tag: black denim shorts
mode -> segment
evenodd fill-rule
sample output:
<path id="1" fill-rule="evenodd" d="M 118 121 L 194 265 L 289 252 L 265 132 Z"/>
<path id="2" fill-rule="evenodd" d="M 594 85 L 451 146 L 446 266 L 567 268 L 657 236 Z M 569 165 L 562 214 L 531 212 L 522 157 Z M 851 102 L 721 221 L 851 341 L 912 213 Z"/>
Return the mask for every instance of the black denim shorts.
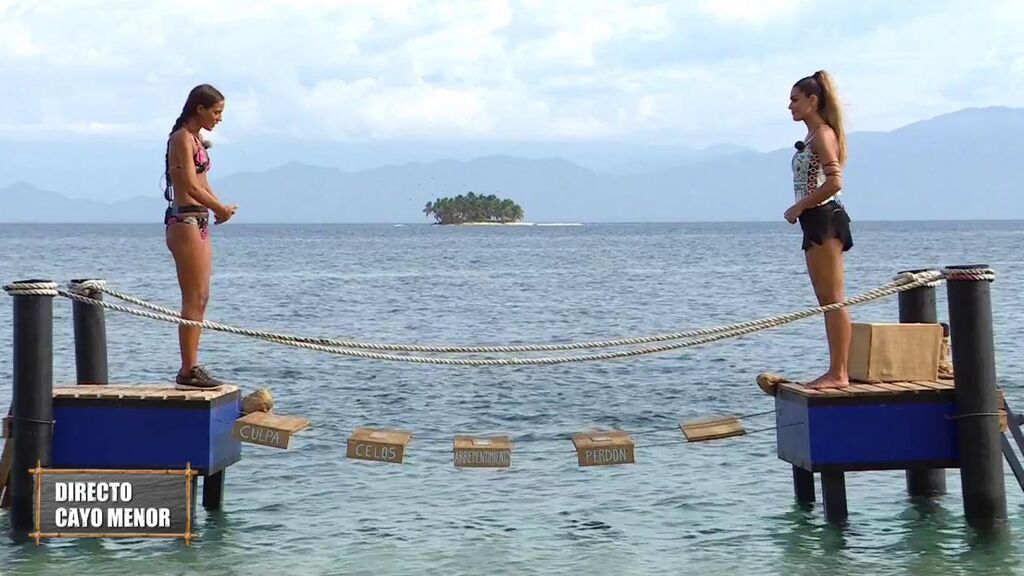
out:
<path id="1" fill-rule="evenodd" d="M 832 200 L 822 205 L 803 211 L 799 217 L 799 221 L 803 232 L 802 249 L 806 251 L 813 245 L 822 245 L 825 240 L 831 238 L 838 238 L 842 243 L 844 253 L 853 247 L 853 241 L 850 226 L 850 219 L 844 207 L 839 202 Z"/>

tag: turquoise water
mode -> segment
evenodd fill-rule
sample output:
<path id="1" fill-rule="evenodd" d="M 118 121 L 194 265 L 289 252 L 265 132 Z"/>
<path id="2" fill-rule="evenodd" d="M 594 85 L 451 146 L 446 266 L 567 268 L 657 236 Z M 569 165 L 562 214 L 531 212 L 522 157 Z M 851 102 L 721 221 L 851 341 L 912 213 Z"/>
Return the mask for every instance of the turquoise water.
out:
<path id="1" fill-rule="evenodd" d="M 815 318 L 782 328 L 686 351 L 608 362 L 541 367 L 469 368 L 411 365 L 351 359 L 271 345 L 226 334 L 204 334 L 201 357 L 208 369 L 249 391 L 260 385 L 271 389 L 279 413 L 301 415 L 323 425 L 297 436 L 288 452 L 246 444 L 242 461 L 228 469 L 224 510 L 196 515 L 200 539 L 187 549 L 180 541 L 55 540 L 38 547 L 0 541 L 0 570 L 5 574 L 895 574 L 1013 574 L 1021 571 L 1024 498 L 1006 469 L 1010 524 L 997 536 L 978 536 L 964 524 L 958 472 L 948 472 L 949 494 L 931 501 L 907 498 L 901 471 L 848 474 L 850 520 L 844 527 L 826 526 L 820 504 L 804 510 L 793 502 L 789 465 L 776 458 L 773 431 L 700 444 L 682 444 L 677 422 L 714 414 L 748 414 L 773 408 L 754 383 L 756 373 L 769 370 L 804 379 L 818 375 L 828 360 L 821 319 Z M 767 224 L 597 224 L 570 228 L 458 228 L 419 226 L 284 226 L 230 225 L 214 230 L 215 262 L 210 318 L 227 323 L 312 335 L 403 343 L 550 343 L 650 334 L 735 322 L 806 307 L 813 302 L 795 226 Z M 1022 404 L 1021 311 L 1023 222 L 855 223 L 855 246 L 847 261 L 849 294 L 874 288 L 905 268 L 986 262 L 999 274 L 992 287 L 999 381 L 1011 403 Z M 6 226 L 0 226 L 0 279 L 102 277 L 113 287 L 175 308 L 177 285 L 159 225 Z M 168 383 L 178 363 L 176 328 L 111 312 L 107 317 L 111 381 L 120 384 Z M 578 468 L 568 434 L 594 427 L 665 431 L 638 435 L 635 466 Z M 345 437 L 361 424 L 408 428 L 415 433 L 402 466 L 344 459 Z M 453 434 L 510 433 L 515 444 L 511 470 L 454 469 L 450 449 Z M 74 383 L 70 304 L 55 301 L 55 383 Z M 896 321 L 896 298 L 854 308 L 854 321 Z M 11 382 L 9 301 L 0 312 L 0 378 Z M 772 426 L 768 416 L 748 420 L 748 430 Z M 944 288 L 939 290 L 939 317 L 947 318 Z M 10 385 L 0 386 L 0 406 L 10 401 Z M 0 532 L 8 533 L 8 516 L 0 512 Z"/>

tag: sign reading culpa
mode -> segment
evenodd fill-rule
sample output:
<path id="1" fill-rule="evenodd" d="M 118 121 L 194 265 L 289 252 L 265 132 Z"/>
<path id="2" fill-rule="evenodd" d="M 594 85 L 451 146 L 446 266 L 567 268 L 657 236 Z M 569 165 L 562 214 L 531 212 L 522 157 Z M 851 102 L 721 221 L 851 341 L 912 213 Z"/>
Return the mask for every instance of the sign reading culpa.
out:
<path id="1" fill-rule="evenodd" d="M 183 538 L 187 544 L 195 535 L 192 531 L 192 519 L 195 507 L 192 488 L 196 471 L 189 468 L 177 470 L 48 469 L 37 467 L 29 471 L 35 476 L 35 530 L 31 535 L 37 543 L 43 538 Z"/>

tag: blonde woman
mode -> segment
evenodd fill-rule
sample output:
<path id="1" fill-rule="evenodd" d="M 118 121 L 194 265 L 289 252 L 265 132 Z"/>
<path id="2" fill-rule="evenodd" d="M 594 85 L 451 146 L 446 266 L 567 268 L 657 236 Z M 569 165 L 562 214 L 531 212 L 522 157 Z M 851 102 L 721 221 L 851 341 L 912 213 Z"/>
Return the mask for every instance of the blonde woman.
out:
<path id="1" fill-rule="evenodd" d="M 794 121 L 803 121 L 808 132 L 803 140 L 796 143 L 797 151 L 792 160 L 795 202 L 783 215 L 790 225 L 799 221 L 803 232 L 803 247 L 808 272 L 819 304 L 824 305 L 842 301 L 844 297 L 844 267 L 843 254 L 853 246 L 849 215 L 838 199 L 842 188 L 842 168 L 846 162 L 847 150 L 842 111 L 832 78 L 826 71 L 817 71 L 813 75 L 801 79 L 792 87 L 789 107 Z M 825 314 L 825 323 L 830 355 L 829 371 L 806 385 L 811 388 L 840 388 L 848 386 L 848 356 L 851 337 L 851 320 L 847 310 L 843 308 Z"/>

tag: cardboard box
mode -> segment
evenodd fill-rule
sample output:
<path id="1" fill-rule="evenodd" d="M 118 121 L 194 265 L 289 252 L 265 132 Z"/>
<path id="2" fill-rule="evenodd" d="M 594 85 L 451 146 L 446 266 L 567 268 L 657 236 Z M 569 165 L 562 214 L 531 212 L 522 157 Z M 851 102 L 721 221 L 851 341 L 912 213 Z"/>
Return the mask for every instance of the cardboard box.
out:
<path id="1" fill-rule="evenodd" d="M 309 420 L 300 417 L 288 416 L 256 411 L 236 420 L 233 430 L 233 437 L 244 442 L 284 449 L 289 449 L 291 436 L 297 432 L 308 428 Z"/>
<path id="2" fill-rule="evenodd" d="M 599 466 L 635 463 L 634 443 L 626 432 L 617 430 L 605 432 L 580 432 L 572 434 L 572 441 L 577 450 L 579 466 Z"/>
<path id="3" fill-rule="evenodd" d="M 402 464 L 403 462 L 405 449 L 409 442 L 412 435 L 410 431 L 380 429 L 359 427 L 354 430 L 347 442 L 346 458 Z"/>
<path id="4" fill-rule="evenodd" d="M 484 438 L 465 436 L 455 436 L 454 441 L 454 467 L 510 467 L 511 459 L 511 443 L 508 436 L 499 436 Z"/>
<path id="5" fill-rule="evenodd" d="M 866 382 L 937 381 L 943 330 L 941 324 L 867 323 L 853 323 L 849 360 L 849 376 L 851 380 Z"/>

